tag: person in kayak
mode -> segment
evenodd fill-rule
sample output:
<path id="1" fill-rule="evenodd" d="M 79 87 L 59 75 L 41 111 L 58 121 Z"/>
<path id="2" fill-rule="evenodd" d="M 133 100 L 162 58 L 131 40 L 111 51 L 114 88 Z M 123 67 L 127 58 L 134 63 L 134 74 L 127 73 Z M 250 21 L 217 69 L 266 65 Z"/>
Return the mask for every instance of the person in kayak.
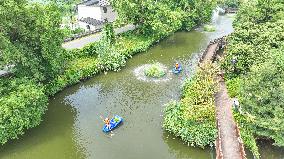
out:
<path id="1" fill-rule="evenodd" d="M 175 69 L 178 70 L 180 66 L 179 63 L 176 63 L 175 65 Z"/>
<path id="2" fill-rule="evenodd" d="M 110 128 L 111 127 L 109 118 L 105 118 L 104 121 L 106 125 L 106 126 L 109 130 Z"/>

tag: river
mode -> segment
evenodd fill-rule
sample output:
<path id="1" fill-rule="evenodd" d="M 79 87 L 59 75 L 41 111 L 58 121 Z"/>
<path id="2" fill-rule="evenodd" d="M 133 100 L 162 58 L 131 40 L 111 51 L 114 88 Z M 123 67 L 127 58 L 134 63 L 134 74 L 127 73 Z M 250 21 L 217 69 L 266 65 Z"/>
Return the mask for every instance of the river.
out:
<path id="1" fill-rule="evenodd" d="M 0 148 L 0 159 L 75 159 L 79 158 L 94 159 L 207 159 L 211 159 L 215 158 L 215 149 L 208 147 L 204 149 L 196 148 L 188 146 L 178 139 L 164 131 L 161 126 L 164 104 L 168 102 L 172 99 L 178 99 L 180 95 L 180 87 L 184 78 L 192 76 L 193 68 L 196 66 L 197 56 L 210 40 L 232 32 L 232 18 L 227 16 L 219 16 L 215 14 L 213 17 L 213 23 L 216 27 L 218 31 L 212 33 L 204 32 L 199 28 L 190 32 L 178 32 L 170 36 L 151 48 L 146 52 L 135 55 L 120 72 L 109 72 L 105 74 L 98 75 L 90 79 L 65 89 L 50 99 L 48 110 L 41 125 L 28 131 L 25 135 L 1 147 Z M 176 61 L 180 62 L 184 67 L 183 73 L 178 76 L 170 74 L 165 79 L 153 81 L 145 78 L 139 68 L 143 68 L 145 64 L 151 63 L 155 61 L 159 62 L 170 70 L 173 65 Z M 112 116 L 115 114 L 122 116 L 125 120 L 123 125 L 113 131 L 113 134 L 103 134 L 102 129 L 103 123 L 100 116 Z M 284 157 L 283 150 L 279 150 L 271 146 L 264 144 L 261 148 L 262 154 L 267 159 L 279 159 Z"/>

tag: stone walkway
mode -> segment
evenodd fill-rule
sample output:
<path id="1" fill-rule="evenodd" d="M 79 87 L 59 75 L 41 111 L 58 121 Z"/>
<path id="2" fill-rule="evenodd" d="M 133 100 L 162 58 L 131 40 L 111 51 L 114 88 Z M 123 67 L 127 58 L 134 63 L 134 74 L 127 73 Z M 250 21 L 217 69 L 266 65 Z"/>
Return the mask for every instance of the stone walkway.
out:
<path id="1" fill-rule="evenodd" d="M 90 43 L 92 43 L 98 41 L 101 37 L 102 36 L 101 33 L 95 33 L 97 34 L 93 34 L 89 36 L 88 36 L 78 39 L 68 42 L 62 44 L 62 47 L 68 50 L 74 49 L 78 49 L 82 48 L 86 45 Z M 133 25 L 126 25 L 126 26 L 119 28 L 115 29 L 115 34 L 117 34 L 125 32 L 130 30 L 134 30 L 136 27 Z"/>
<path id="2" fill-rule="evenodd" d="M 217 140 L 220 138 L 221 140 L 221 148 L 222 154 L 223 156 L 218 158 L 225 159 L 243 159 L 246 157 L 241 154 L 242 150 L 242 146 L 239 141 L 238 138 L 239 137 L 236 130 L 236 125 L 233 117 L 232 110 L 232 106 L 233 102 L 230 98 L 227 92 L 226 86 L 224 80 L 220 75 L 217 80 L 219 81 L 219 90 L 216 94 L 215 97 L 216 115 L 217 121 L 219 124 L 219 133 L 220 135 Z M 205 55 L 203 58 L 202 62 L 212 61 L 213 59 L 214 54 L 218 46 L 218 43 L 217 43 L 209 45 L 206 53 L 205 51 Z"/>
<path id="3" fill-rule="evenodd" d="M 217 43 L 210 45 L 208 48 L 208 50 L 203 60 L 204 62 L 207 61 L 211 61 L 214 55 L 214 53 L 216 49 L 217 46 L 218 48 L 218 43 Z"/>
<path id="4" fill-rule="evenodd" d="M 241 149 L 241 145 L 239 143 L 236 127 L 232 113 L 232 106 L 233 102 L 232 101 L 228 95 L 226 87 L 224 80 L 220 78 L 219 86 L 219 90 L 216 94 L 215 97 L 215 101 L 217 117 L 218 122 L 220 126 L 221 149 L 222 149 L 224 159 L 242 159 L 241 152 L 240 154 Z"/>

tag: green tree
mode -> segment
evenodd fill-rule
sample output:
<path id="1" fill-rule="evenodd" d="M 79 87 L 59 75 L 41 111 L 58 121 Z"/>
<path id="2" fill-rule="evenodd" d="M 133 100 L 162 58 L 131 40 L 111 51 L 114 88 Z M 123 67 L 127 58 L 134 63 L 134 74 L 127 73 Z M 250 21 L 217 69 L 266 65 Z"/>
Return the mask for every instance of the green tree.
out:
<path id="1" fill-rule="evenodd" d="M 249 114 L 254 117 L 253 132 L 259 136 L 263 136 L 268 138 L 272 138 L 275 142 L 274 144 L 278 146 L 284 146 L 284 101 L 281 99 L 284 99 L 284 84 L 283 80 L 284 72 L 284 62 L 283 48 L 281 51 L 274 53 L 273 58 L 262 64 L 253 66 L 247 78 L 243 79 L 240 95 L 240 99 L 242 106 L 243 110 Z"/>
<path id="2" fill-rule="evenodd" d="M 159 33 L 161 37 L 167 34 L 167 33 L 175 31 L 179 29 L 185 24 L 189 29 L 196 25 L 209 20 L 210 19 L 213 7 L 215 7 L 215 0 L 210 1 L 192 0 L 194 1 L 178 0 L 173 0 L 175 1 L 167 0 L 156 1 L 150 0 L 145 0 L 141 1 L 137 0 L 111 0 L 112 4 L 119 14 L 119 16 L 127 21 L 136 25 L 139 25 L 146 34 Z"/>
<path id="3" fill-rule="evenodd" d="M 2 20 L 0 26 L 1 33 L 0 36 L 0 48 L 3 60 L 5 64 L 15 64 L 15 75 L 20 76 L 26 76 L 30 78 L 34 78 L 40 81 L 45 81 L 54 77 L 61 69 L 63 65 L 63 50 L 61 46 L 63 40 L 63 35 L 59 28 L 61 21 L 61 14 L 58 8 L 55 4 L 51 3 L 43 5 L 36 3 L 29 4 L 24 0 L 2 0 L 0 3 L 0 16 Z"/>

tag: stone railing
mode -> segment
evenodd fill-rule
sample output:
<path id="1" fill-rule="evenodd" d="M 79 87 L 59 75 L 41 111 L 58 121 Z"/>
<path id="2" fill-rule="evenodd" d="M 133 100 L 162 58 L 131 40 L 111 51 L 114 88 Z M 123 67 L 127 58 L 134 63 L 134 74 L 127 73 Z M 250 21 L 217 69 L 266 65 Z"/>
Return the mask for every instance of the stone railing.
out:
<path id="1" fill-rule="evenodd" d="M 216 155 L 216 159 L 221 159 L 225 158 L 223 156 L 222 148 L 221 135 L 221 133 L 220 126 L 218 118 L 218 116 L 216 121 L 218 132 L 218 136 L 215 142 Z"/>
<path id="2" fill-rule="evenodd" d="M 207 55 L 209 48 L 213 45 L 217 43 L 218 44 L 214 50 L 213 56 L 212 56 L 211 60 L 214 60 L 216 56 L 218 51 L 222 49 L 227 45 L 227 41 L 226 40 L 227 36 L 230 36 L 228 35 L 221 37 L 210 41 L 208 45 L 204 51 L 203 49 L 203 51 L 200 58 L 199 57 L 199 62 L 202 62 L 203 61 L 205 56 Z"/>
<path id="3" fill-rule="evenodd" d="M 236 127 L 235 127 L 237 134 L 238 140 L 240 147 L 240 151 L 242 158 L 242 159 L 246 159 L 246 155 L 243 142 L 241 138 L 241 136 L 238 124 L 236 122 Z"/>

